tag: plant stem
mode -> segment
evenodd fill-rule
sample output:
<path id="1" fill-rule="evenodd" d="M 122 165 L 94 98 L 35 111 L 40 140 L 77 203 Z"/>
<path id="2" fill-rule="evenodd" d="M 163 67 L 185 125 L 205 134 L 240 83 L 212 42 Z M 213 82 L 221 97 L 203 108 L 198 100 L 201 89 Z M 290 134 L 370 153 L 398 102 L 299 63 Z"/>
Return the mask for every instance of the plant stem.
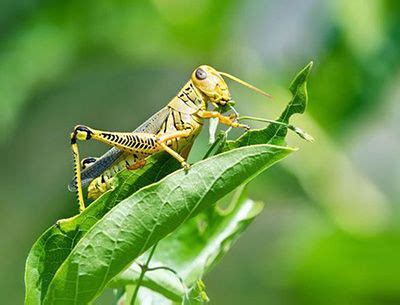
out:
<path id="1" fill-rule="evenodd" d="M 157 242 L 151 249 L 151 250 L 147 259 L 144 265 L 140 265 L 141 269 L 141 273 L 139 277 L 138 282 L 135 288 L 131 301 L 131 305 L 134 305 L 139 291 L 140 286 L 146 272 L 149 268 L 148 267 L 156 248 L 158 244 Z"/>
<path id="2" fill-rule="evenodd" d="M 226 135 L 222 133 L 218 135 L 215 141 L 210 147 L 207 151 L 203 158 L 201 159 L 203 160 L 209 157 L 214 151 L 217 146 L 220 145 L 224 137 L 226 137 Z"/>
<path id="3" fill-rule="evenodd" d="M 189 296 L 188 293 L 188 289 L 185 284 L 183 280 L 175 270 L 169 267 L 163 266 L 157 266 L 159 267 L 148 268 L 147 271 L 165 270 L 166 270 L 174 274 L 177 278 L 182 286 L 184 290 L 185 296 L 188 300 Z"/>

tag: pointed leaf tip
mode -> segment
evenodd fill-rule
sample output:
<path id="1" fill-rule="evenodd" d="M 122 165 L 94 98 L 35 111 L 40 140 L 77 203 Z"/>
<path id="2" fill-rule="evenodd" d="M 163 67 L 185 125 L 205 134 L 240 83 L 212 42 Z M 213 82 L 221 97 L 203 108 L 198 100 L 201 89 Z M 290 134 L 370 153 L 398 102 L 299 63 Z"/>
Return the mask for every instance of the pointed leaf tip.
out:
<path id="1" fill-rule="evenodd" d="M 295 95 L 297 91 L 300 86 L 306 83 L 307 79 L 313 65 L 313 61 L 312 61 L 306 65 L 296 76 L 291 83 L 289 88 L 292 94 Z"/>

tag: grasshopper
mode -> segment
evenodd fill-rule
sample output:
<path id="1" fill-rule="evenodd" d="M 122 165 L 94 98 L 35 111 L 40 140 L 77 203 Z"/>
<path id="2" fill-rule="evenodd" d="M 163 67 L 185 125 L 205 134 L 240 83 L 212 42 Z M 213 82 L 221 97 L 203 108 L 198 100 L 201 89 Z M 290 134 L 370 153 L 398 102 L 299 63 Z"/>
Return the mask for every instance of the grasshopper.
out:
<path id="1" fill-rule="evenodd" d="M 179 161 L 183 168 L 188 170 L 190 166 L 185 160 L 196 137 L 201 131 L 205 119 L 217 119 L 221 123 L 231 127 L 249 129 L 247 125 L 239 123 L 236 115 L 226 116 L 215 110 L 222 106 L 229 104 L 232 100 L 228 87 L 223 77 L 229 78 L 263 95 L 270 96 L 269 94 L 227 73 L 221 72 L 207 65 L 203 65 L 194 70 L 190 79 L 170 102 L 163 108 L 132 132 L 111 132 L 94 129 L 84 125 L 77 125 L 71 134 L 71 144 L 74 160 L 74 178 L 69 185 L 69 191 L 76 191 L 78 199 L 80 213 L 85 209 L 82 187 L 88 186 L 88 198 L 96 198 L 109 189 L 112 177 L 118 172 L 126 168 L 132 170 L 142 167 L 145 163 L 145 159 L 152 154 L 162 151 L 166 152 Z M 88 157 L 80 161 L 77 141 L 85 141 L 91 139 L 104 143 L 113 147 L 99 158 Z M 210 104 L 214 106 L 214 110 L 208 110 Z"/>

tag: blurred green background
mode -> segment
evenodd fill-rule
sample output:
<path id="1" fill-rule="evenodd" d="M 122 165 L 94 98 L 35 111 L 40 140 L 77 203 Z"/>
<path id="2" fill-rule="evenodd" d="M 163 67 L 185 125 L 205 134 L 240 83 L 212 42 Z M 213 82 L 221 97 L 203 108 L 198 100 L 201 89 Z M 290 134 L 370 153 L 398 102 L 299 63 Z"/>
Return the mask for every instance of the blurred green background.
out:
<path id="1" fill-rule="evenodd" d="M 69 132 L 79 123 L 107 130 L 130 131 L 167 103 L 186 81 L 195 67 L 205 63 L 238 76 L 268 91 L 276 97 L 272 102 L 232 83 L 231 90 L 241 114 L 275 118 L 290 97 L 287 88 L 294 74 L 312 59 L 315 64 L 309 82 L 310 103 L 306 115 L 295 117 L 293 122 L 315 136 L 316 144 L 309 144 L 289 134 L 288 144 L 300 147 L 299 151 L 255 180 L 250 187 L 250 196 L 267 203 L 266 209 L 216 268 L 206 277 L 207 291 L 212 304 L 324 304 L 328 305 L 361 304 L 400 304 L 400 216 L 399 212 L 400 178 L 400 5 L 399 1 L 359 0 L 269 0 L 227 0 L 77 1 L 1 0 L 0 5 L 0 153 L 2 165 L 0 211 L 0 286 L 3 304 L 22 304 L 24 293 L 23 273 L 26 256 L 35 239 L 56 220 L 76 213 L 75 195 L 68 192 L 66 186 L 72 175 L 72 159 L 69 144 Z M 99 155 L 108 148 L 96 143 L 83 143 L 83 155 Z M 205 129 L 191 156 L 193 160 L 207 149 L 207 132 Z M 108 304 L 105 298 L 96 304 Z"/>

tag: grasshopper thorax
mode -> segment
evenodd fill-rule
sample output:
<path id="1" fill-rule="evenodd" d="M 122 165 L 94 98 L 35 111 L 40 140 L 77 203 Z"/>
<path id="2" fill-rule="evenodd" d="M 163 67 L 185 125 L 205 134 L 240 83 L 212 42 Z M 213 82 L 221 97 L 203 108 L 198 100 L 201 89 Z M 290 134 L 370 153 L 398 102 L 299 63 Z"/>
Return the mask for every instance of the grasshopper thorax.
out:
<path id="1" fill-rule="evenodd" d="M 225 105 L 231 98 L 230 93 L 228 87 L 226 83 L 218 71 L 211 67 L 206 65 L 202 65 L 195 70 L 192 74 L 191 79 L 196 88 L 212 103 L 220 104 Z"/>

